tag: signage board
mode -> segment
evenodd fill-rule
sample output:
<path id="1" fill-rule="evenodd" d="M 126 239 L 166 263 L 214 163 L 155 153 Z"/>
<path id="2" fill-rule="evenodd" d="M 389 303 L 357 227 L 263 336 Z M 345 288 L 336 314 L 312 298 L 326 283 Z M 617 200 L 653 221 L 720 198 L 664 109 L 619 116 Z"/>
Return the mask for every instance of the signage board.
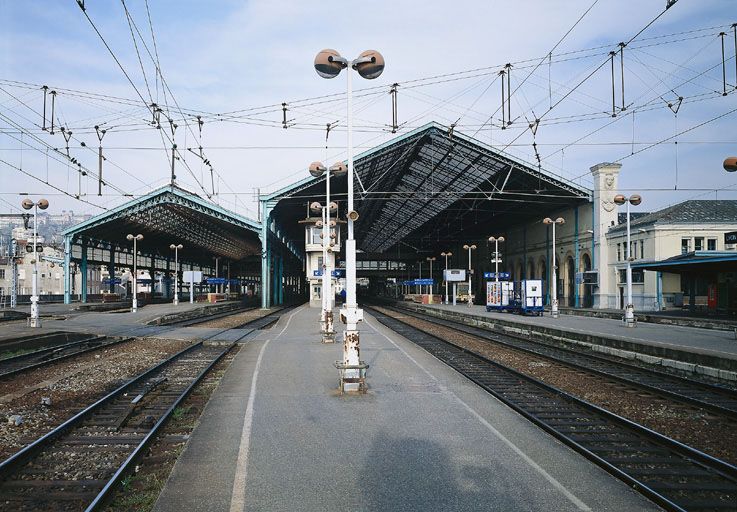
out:
<path id="1" fill-rule="evenodd" d="M 207 278 L 206 280 L 207 284 L 216 284 L 214 285 L 221 284 L 226 284 L 227 280 L 228 279 L 222 278 Z"/>
<path id="2" fill-rule="evenodd" d="M 112 280 L 108 278 L 104 278 L 103 280 L 102 278 L 102 283 L 107 285 L 111 284 L 111 282 L 116 285 L 121 284 L 121 280 L 120 278 L 116 278 L 112 279 Z"/>
<path id="3" fill-rule="evenodd" d="M 202 271 L 183 271 L 182 278 L 183 282 L 190 283 L 201 283 L 203 280 L 203 275 Z"/>
<path id="4" fill-rule="evenodd" d="M 499 272 L 498 275 L 498 279 L 503 280 L 509 280 L 511 276 L 512 275 L 508 272 Z M 497 278 L 497 273 L 495 272 L 484 272 L 484 278 L 487 279 L 493 279 Z"/>
<path id="5" fill-rule="evenodd" d="M 728 232 L 724 234 L 724 243 L 727 244 L 736 244 L 737 242 L 737 231 L 732 231 L 734 232 Z"/>
<path id="6" fill-rule="evenodd" d="M 448 269 L 443 271 L 443 277 L 445 281 L 452 282 L 463 282 L 467 280 L 466 273 L 466 269 Z"/>

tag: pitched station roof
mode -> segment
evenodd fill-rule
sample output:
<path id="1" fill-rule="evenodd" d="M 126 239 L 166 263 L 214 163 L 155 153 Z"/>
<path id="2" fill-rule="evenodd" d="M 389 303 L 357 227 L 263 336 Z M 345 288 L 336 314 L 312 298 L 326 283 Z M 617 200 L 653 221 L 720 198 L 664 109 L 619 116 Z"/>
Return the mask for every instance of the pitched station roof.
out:
<path id="1" fill-rule="evenodd" d="M 260 224 L 234 213 L 176 186 L 166 186 L 87 220 L 64 231 L 63 235 L 70 235 L 76 239 L 83 238 L 111 243 L 118 247 L 129 247 L 130 243 L 126 238 L 127 234 L 143 234 L 144 242 L 139 246 L 145 254 L 169 255 L 171 251 L 169 247 L 171 243 L 184 244 L 186 252 L 182 255 L 188 261 L 212 264 L 212 256 L 221 256 L 234 261 L 260 254 L 261 246 L 259 238 Z"/>
<path id="2" fill-rule="evenodd" d="M 401 244 L 417 250 L 434 248 L 441 243 L 478 239 L 511 226 L 544 216 L 560 208 L 589 202 L 591 191 L 497 150 L 477 140 L 435 123 L 431 123 L 358 155 L 355 159 L 356 179 L 354 186 L 355 207 L 360 216 L 355 225 L 358 248 L 368 253 L 395 253 Z M 306 216 L 308 201 L 325 201 L 325 176 L 318 178 L 309 177 L 263 198 L 275 205 L 273 212 L 290 239 L 297 243 L 303 243 L 304 235 L 298 221 Z M 331 178 L 331 199 L 340 202 L 340 216 L 346 218 L 347 178 Z"/>

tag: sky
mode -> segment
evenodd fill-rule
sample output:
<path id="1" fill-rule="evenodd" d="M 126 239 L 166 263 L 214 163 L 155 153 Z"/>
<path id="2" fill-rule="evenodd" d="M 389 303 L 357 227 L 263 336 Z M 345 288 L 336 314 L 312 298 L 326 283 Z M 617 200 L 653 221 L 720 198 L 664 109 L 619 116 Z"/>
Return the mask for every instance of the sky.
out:
<path id="1" fill-rule="evenodd" d="M 334 48 L 349 59 L 370 48 L 381 52 L 387 63 L 382 77 L 369 81 L 354 75 L 354 142 L 357 154 L 432 121 L 448 126 L 538 166 L 584 187 L 591 187 L 589 167 L 604 161 L 621 161 L 620 190 L 643 195 L 642 210 L 650 211 L 687 199 L 737 199 L 737 175 L 724 172 L 721 161 L 737 152 L 737 104 L 734 29 L 737 13 L 733 0 L 680 0 L 663 14 L 666 0 L 470 1 L 294 1 L 84 0 L 85 12 L 75 0 L 0 1 L 0 212 L 16 211 L 24 193 L 49 197 L 51 213 L 63 210 L 94 214 L 169 183 L 172 141 L 177 144 L 176 183 L 241 214 L 256 218 L 256 192 L 270 192 L 307 176 L 308 163 L 320 159 L 328 164 L 346 158 L 346 73 L 332 80 L 321 79 L 313 69 L 314 56 L 323 48 Z M 511 125 L 502 131 L 500 75 L 506 63 L 511 63 Z M 103 196 L 97 196 L 98 140 L 94 127 L 103 128 Z M 609 52 L 635 37 L 614 60 L 615 110 L 612 118 L 612 70 Z M 55 90 L 53 135 L 44 127 L 44 85 L 48 85 L 46 124 L 51 122 L 51 90 Z M 398 130 L 393 134 L 391 85 L 397 82 Z M 152 125 L 151 102 L 161 106 L 160 129 Z M 723 82 L 720 32 L 724 32 L 726 95 Z M 73 134 L 67 151 L 60 124 Z M 287 129 L 283 127 L 282 103 L 286 103 Z M 81 181 L 76 162 L 89 172 Z M 624 65 L 624 111 L 622 107 L 622 58 Z M 528 126 L 541 119 L 534 135 Z"/>

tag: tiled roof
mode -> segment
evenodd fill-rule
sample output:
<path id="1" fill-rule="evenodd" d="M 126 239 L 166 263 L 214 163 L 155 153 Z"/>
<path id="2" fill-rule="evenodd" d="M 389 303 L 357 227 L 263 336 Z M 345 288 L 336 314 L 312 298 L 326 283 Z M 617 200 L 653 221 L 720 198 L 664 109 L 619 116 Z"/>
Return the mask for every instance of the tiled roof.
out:
<path id="1" fill-rule="evenodd" d="M 642 226 L 652 224 L 667 224 L 714 223 L 737 224 L 737 200 L 690 200 L 641 216 L 631 216 L 631 227 Z M 625 224 L 621 223 L 610 229 L 610 232 L 625 229 Z M 620 213 L 620 222 L 623 222 L 622 217 Z"/>

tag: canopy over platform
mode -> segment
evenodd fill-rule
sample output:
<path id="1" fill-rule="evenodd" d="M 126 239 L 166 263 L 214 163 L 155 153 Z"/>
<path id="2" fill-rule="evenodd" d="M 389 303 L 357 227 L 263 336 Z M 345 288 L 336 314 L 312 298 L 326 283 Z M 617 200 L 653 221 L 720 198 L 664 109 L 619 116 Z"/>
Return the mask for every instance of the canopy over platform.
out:
<path id="1" fill-rule="evenodd" d="M 135 261 L 140 269 L 150 271 L 152 276 L 158 271 L 167 277 L 174 271 L 174 251 L 169 248 L 172 244 L 185 246 L 178 253 L 180 269 L 204 270 L 205 275 L 245 279 L 260 281 L 262 227 L 260 223 L 236 214 L 179 187 L 172 185 L 161 188 L 94 217 L 63 232 L 65 244 L 65 269 L 73 262 L 80 265 L 83 277 L 82 300 L 86 298 L 86 270 L 88 263 L 107 267 L 110 277 L 119 276 L 123 268 L 132 268 L 134 262 L 132 242 L 126 239 L 128 234 L 144 236 L 138 244 Z M 276 238 L 274 248 L 298 261 L 295 251 Z M 71 273 L 65 272 L 65 300 L 70 301 Z M 110 279 L 111 292 L 116 280 Z"/>
<path id="2" fill-rule="evenodd" d="M 407 246 L 415 253 L 429 251 L 487 237 L 492 226 L 495 232 L 550 214 L 560 209 L 586 203 L 591 200 L 591 192 L 546 171 L 528 164 L 477 140 L 435 123 L 431 123 L 359 155 L 355 158 L 356 180 L 354 184 L 356 210 L 361 214 L 356 223 L 357 247 L 365 253 L 398 255 Z M 271 213 L 291 241 L 304 245 L 304 234 L 298 221 L 307 215 L 307 204 L 312 201 L 325 202 L 325 176 L 318 178 L 307 177 L 293 185 L 261 198 L 265 216 Z M 340 217 L 346 218 L 347 177 L 331 179 L 332 199 L 340 203 Z"/>
<path id="3" fill-rule="evenodd" d="M 693 251 L 688 253 L 672 257 L 664 260 L 653 262 L 633 263 L 631 268 L 680 274 L 687 273 L 698 273 L 702 275 L 710 273 L 737 272 L 737 254 L 733 251 Z"/>
<path id="4" fill-rule="evenodd" d="M 260 224 L 234 213 L 176 186 L 167 186 L 92 218 L 65 231 L 63 235 L 78 239 L 106 242 L 121 247 L 132 245 L 126 238 L 127 234 L 142 234 L 145 240 L 139 245 L 145 254 L 169 255 L 171 244 L 183 244 L 187 250 L 181 254 L 187 261 L 210 265 L 213 257 L 218 256 L 234 261 L 260 254 Z"/>

